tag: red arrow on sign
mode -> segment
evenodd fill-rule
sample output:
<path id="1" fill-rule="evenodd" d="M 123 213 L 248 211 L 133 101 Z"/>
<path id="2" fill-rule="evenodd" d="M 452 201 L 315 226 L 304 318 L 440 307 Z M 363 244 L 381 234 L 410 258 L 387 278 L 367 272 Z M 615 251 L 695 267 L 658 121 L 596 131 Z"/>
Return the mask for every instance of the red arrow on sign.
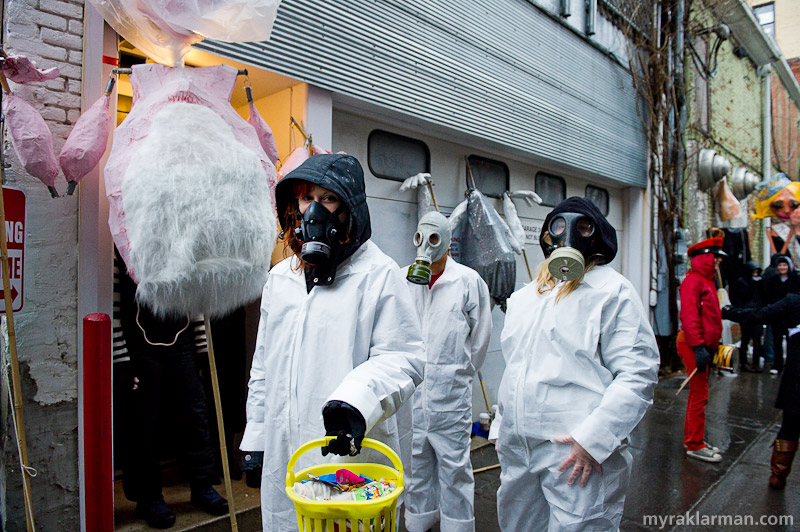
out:
<path id="1" fill-rule="evenodd" d="M 11 286 L 11 298 L 13 302 L 16 299 L 19 294 L 15 286 Z M 0 298 L 4 298 L 5 294 L 4 295 L 4 290 L 0 289 Z"/>

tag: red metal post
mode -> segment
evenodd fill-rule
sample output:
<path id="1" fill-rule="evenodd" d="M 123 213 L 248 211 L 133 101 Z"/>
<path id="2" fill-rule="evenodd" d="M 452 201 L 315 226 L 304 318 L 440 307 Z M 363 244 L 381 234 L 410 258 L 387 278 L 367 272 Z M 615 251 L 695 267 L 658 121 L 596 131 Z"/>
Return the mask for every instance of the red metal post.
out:
<path id="1" fill-rule="evenodd" d="M 83 323 L 83 384 L 84 442 L 85 514 L 86 532 L 104 532 L 113 530 L 113 491 L 111 374 L 111 320 L 107 314 L 93 313 L 86 316 Z"/>

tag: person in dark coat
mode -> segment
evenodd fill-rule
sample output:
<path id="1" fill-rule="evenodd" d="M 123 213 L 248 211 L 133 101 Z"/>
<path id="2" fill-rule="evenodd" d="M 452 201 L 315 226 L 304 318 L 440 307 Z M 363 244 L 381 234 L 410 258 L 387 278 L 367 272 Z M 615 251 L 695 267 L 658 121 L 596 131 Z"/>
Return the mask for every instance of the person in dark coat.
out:
<path id="1" fill-rule="evenodd" d="M 800 439 L 800 333 L 800 294 L 792 292 L 777 302 L 757 310 L 726 307 L 721 311 L 724 318 L 743 323 L 750 321 L 758 322 L 792 324 L 788 330 L 787 353 L 786 363 L 775 404 L 776 408 L 783 410 L 783 421 L 773 445 L 771 461 L 771 474 L 768 485 L 775 489 L 784 489 Z"/>
<path id="2" fill-rule="evenodd" d="M 734 307 L 759 309 L 764 305 L 764 299 L 761 272 L 761 268 L 756 262 L 747 262 L 744 266 L 741 275 L 730 283 L 730 295 L 731 303 Z M 741 338 L 740 349 L 742 364 L 741 371 L 761 373 L 760 360 L 763 356 L 761 339 L 763 332 L 763 326 L 756 322 L 741 323 Z M 748 363 L 748 348 L 752 341 L 753 348 L 752 364 Z"/>
<path id="3" fill-rule="evenodd" d="M 783 299 L 787 294 L 800 292 L 800 277 L 794 269 L 790 259 L 784 255 L 775 260 L 776 272 L 764 281 L 764 292 L 767 305 Z M 783 368 L 783 341 L 787 334 L 787 325 L 778 320 L 771 322 L 772 334 L 773 363 L 770 373 L 779 374 Z"/>
<path id="4" fill-rule="evenodd" d="M 678 353 L 685 365 L 688 374 L 696 372 L 689 382 L 689 394 L 685 419 L 684 443 L 688 457 L 709 462 L 720 462 L 722 457 L 717 448 L 705 442 L 705 411 L 708 400 L 708 382 L 713 353 L 717 351 L 722 332 L 722 322 L 715 280 L 719 264 L 725 254 L 722 250 L 723 238 L 715 237 L 697 243 L 688 249 L 688 254 L 691 260 L 691 268 L 680 286 L 680 317 L 681 327 L 676 340 Z"/>

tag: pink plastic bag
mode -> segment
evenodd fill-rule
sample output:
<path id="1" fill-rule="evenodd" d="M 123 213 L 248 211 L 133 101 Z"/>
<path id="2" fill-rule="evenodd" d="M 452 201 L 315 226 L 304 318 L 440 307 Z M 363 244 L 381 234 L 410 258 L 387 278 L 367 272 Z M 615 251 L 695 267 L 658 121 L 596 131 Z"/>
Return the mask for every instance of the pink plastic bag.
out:
<path id="1" fill-rule="evenodd" d="M 54 154 L 52 135 L 44 120 L 38 112 L 24 100 L 12 93 L 3 94 L 2 108 L 13 148 L 20 162 L 29 174 L 41 180 L 49 189 L 52 197 L 59 197 L 54 185 L 55 179 L 59 173 L 59 167 Z"/>
<path id="2" fill-rule="evenodd" d="M 33 82 L 41 82 L 51 80 L 57 78 L 60 74 L 59 69 L 55 67 L 47 69 L 37 69 L 31 60 L 26 57 L 21 55 L 17 56 L 7 56 L 3 61 L 0 67 L 7 78 L 17 83 L 23 84 Z"/>
<path id="3" fill-rule="evenodd" d="M 252 92 L 250 87 L 246 87 L 247 96 L 249 108 L 249 115 L 247 120 L 255 129 L 262 147 L 270 160 L 274 165 L 278 160 L 278 151 L 272 130 L 259 113 L 255 107 L 252 96 Z"/>
<path id="4" fill-rule="evenodd" d="M 295 149 L 283 163 L 278 172 L 278 180 L 282 179 L 287 174 L 301 165 L 306 160 L 310 157 L 309 153 L 309 149 L 306 145 Z M 313 155 L 330 154 L 331 152 L 318 147 L 312 144 L 311 149 Z M 346 153 L 340 151 L 339 153 Z"/>
<path id="5" fill-rule="evenodd" d="M 114 81 L 112 77 L 103 95 L 86 111 L 81 115 L 63 146 L 59 156 L 59 162 L 62 170 L 69 184 L 67 194 L 71 195 L 78 182 L 87 174 L 96 167 L 106 150 L 109 134 L 112 129 L 112 118 L 109 111 L 110 95 Z"/>

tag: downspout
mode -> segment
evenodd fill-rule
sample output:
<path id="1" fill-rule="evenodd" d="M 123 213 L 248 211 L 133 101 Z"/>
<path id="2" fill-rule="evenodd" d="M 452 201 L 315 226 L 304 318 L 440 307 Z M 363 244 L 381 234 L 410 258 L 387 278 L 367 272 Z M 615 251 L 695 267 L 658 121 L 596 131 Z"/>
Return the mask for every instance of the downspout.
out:
<path id="1" fill-rule="evenodd" d="M 757 73 L 762 79 L 762 167 L 762 181 L 769 181 L 772 176 L 771 172 L 772 168 L 771 163 L 771 133 L 772 129 L 771 116 L 771 68 L 769 64 L 765 64 L 758 68 Z M 762 258 L 762 264 L 770 264 L 771 254 L 771 248 L 768 241 L 765 239 L 763 247 Z M 764 225 L 765 230 L 771 226 L 771 218 L 764 218 Z"/>

